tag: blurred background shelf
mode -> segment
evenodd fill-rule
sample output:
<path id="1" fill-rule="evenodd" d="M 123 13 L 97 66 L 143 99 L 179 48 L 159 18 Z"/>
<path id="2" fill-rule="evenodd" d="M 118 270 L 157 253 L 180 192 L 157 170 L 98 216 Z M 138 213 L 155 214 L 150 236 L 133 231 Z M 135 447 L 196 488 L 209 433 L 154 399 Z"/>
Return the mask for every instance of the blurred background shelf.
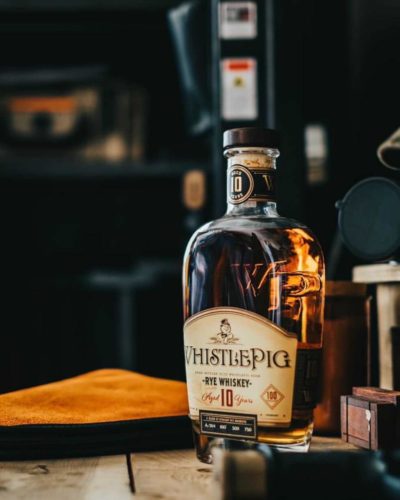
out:
<path id="1" fill-rule="evenodd" d="M 113 179 L 158 178 L 162 179 L 169 178 L 179 178 L 187 172 L 191 170 L 199 170 L 206 171 L 205 165 L 199 162 L 167 162 L 163 161 L 145 162 L 126 162 L 112 163 L 104 161 L 96 161 L 88 162 L 80 160 L 72 160 L 55 158 L 35 159 L 30 158 L 26 159 L 0 159 L 0 179 L 75 179 L 79 180 L 90 179 L 96 180 L 105 179 Z"/>
<path id="2" fill-rule="evenodd" d="M 180 3 L 179 0 L 0 0 L 0 11 L 33 11 L 37 10 L 58 11 L 93 11 L 97 12 L 100 10 L 122 10 L 126 11 L 133 10 L 149 10 L 166 9 L 174 6 Z"/>
<path id="3" fill-rule="evenodd" d="M 133 368 L 146 374 L 184 379 L 182 334 L 181 263 L 184 248 L 192 232 L 210 217 L 211 196 L 206 181 L 212 168 L 210 136 L 193 137 L 188 133 L 179 70 L 166 11 L 181 2 L 174 0 L 0 0 L 0 43 L 5 48 L 0 57 L 0 227 L 2 237 L 0 271 L 5 296 L 0 324 L 0 392 L 54 380 L 106 366 Z M 210 41 L 202 28 L 205 51 Z"/>
<path id="4" fill-rule="evenodd" d="M 279 129 L 282 135 L 278 175 L 278 201 L 281 214 L 300 219 L 315 231 L 328 257 L 337 226 L 335 203 L 358 179 L 382 174 L 375 147 L 399 125 L 395 103 L 399 81 L 398 21 L 399 5 L 397 0 L 346 0 L 323 2 L 316 0 L 253 0 L 257 8 L 257 38 L 235 40 L 218 37 L 219 0 L 189 1 L 180 7 L 180 0 L 0 0 L 0 196 L 0 271 L 4 295 L 0 326 L 0 392 L 70 376 L 91 369 L 121 365 L 122 351 L 134 348 L 137 365 L 128 364 L 129 351 L 123 365 L 165 377 L 183 378 L 181 279 L 180 262 L 190 234 L 208 220 L 221 216 L 225 208 L 225 160 L 221 153 L 222 130 L 239 126 L 265 126 Z M 256 119 L 222 119 L 220 102 L 224 91 L 221 75 L 222 59 L 255 59 L 258 70 L 254 77 L 257 99 Z M 118 288 L 87 286 L 86 278 L 97 272 L 139 285 L 124 296 Z M 345 253 L 334 278 L 347 279 L 354 259 Z M 117 333 L 131 329 L 134 345 L 116 344 Z M 241 76 L 228 82 L 247 82 Z"/>

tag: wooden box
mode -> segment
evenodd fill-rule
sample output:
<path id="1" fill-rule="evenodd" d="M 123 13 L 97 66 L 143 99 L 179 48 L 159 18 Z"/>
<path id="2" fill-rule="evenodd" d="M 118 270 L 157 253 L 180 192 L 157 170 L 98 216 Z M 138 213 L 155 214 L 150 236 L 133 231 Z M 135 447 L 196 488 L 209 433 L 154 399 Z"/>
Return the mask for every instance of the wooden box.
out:
<path id="1" fill-rule="evenodd" d="M 400 392 L 387 390 L 373 387 L 354 387 L 352 396 L 341 396 L 341 432 L 343 440 L 360 447 L 373 450 L 394 448 L 400 446 Z"/>
<path id="2" fill-rule="evenodd" d="M 349 394 L 354 386 L 365 386 L 371 383 L 368 377 L 368 354 L 367 297 L 367 286 L 345 281 L 327 281 L 326 286 L 322 357 L 322 376 L 321 399 L 314 411 L 314 418 L 315 432 L 325 435 L 340 435 L 340 395 Z"/>
<path id="3" fill-rule="evenodd" d="M 371 284 L 376 285 L 377 324 L 378 330 L 379 381 L 379 386 L 386 389 L 400 390 L 400 386 L 396 384 L 394 377 L 397 364 L 392 361 L 400 361 L 396 356 L 396 352 L 393 352 L 392 335 L 391 331 L 392 327 L 400 326 L 400 263 L 381 263 L 358 266 L 353 268 L 353 281 L 358 283 Z"/>

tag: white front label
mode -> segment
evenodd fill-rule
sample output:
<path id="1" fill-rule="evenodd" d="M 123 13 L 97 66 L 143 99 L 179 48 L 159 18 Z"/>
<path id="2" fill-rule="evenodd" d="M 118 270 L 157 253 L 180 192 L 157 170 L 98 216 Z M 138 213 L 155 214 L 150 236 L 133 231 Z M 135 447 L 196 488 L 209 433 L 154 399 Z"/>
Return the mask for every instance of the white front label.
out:
<path id="1" fill-rule="evenodd" d="M 237 58 L 233 59 L 225 59 L 221 62 L 222 68 L 222 81 L 221 112 L 223 120 L 252 120 L 257 119 L 258 114 L 257 103 L 257 64 L 255 59 L 251 58 Z"/>
<path id="2" fill-rule="evenodd" d="M 253 39 L 257 37 L 257 6 L 255 2 L 222 2 L 220 5 L 219 15 L 220 37 L 222 39 Z"/>
<path id="3" fill-rule="evenodd" d="M 212 410 L 224 412 L 257 415 L 258 425 L 290 425 L 292 411 L 297 345 L 297 337 L 284 330 L 262 316 L 239 308 L 223 307 L 216 307 L 194 315 L 187 320 L 184 327 L 185 356 L 190 416 L 197 419 L 200 411 L 208 411 Z"/>

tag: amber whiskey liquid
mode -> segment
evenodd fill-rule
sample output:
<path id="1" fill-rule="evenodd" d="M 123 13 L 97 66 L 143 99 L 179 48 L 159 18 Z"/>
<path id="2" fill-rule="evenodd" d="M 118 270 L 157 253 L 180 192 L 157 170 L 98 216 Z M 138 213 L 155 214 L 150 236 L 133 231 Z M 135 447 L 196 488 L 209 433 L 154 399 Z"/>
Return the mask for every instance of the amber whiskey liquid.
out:
<path id="1" fill-rule="evenodd" d="M 313 409 L 316 403 L 322 335 L 324 263 L 320 246 L 311 231 L 301 223 L 279 216 L 276 210 L 273 173 L 277 152 L 276 148 L 247 147 L 229 148 L 228 191 L 228 211 L 223 217 L 200 228 L 189 242 L 185 256 L 183 278 L 185 329 L 185 352 L 190 408 L 197 453 L 201 461 L 210 462 L 212 445 L 252 447 L 256 442 L 284 448 L 308 450 L 313 428 Z M 261 190 L 265 175 L 265 197 Z"/>

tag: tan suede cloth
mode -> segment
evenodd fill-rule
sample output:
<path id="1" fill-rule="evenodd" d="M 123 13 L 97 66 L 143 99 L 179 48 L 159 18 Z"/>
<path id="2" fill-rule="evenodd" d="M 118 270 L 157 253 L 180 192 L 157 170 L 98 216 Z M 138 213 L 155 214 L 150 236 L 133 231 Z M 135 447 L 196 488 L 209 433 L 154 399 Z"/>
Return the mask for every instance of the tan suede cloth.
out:
<path id="1" fill-rule="evenodd" d="M 0 395 L 0 426 L 8 426 L 42 424 L 82 424 L 153 418 L 162 417 L 188 415 L 186 384 L 182 382 L 164 379 L 155 378 L 124 370 L 116 369 L 102 369 L 57 382 Z"/>

